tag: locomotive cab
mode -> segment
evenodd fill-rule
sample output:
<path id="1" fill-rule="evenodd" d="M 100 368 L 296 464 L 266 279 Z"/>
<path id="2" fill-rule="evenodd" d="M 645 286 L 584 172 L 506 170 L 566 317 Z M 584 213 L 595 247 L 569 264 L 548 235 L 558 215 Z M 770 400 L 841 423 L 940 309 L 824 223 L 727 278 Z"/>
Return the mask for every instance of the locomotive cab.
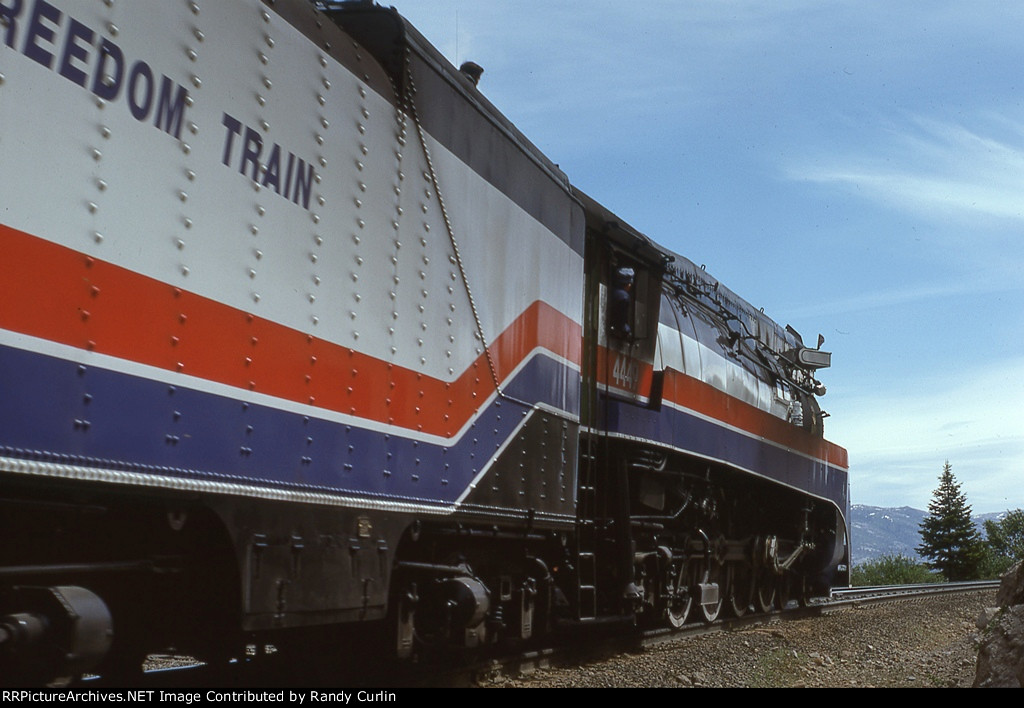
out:
<path id="1" fill-rule="evenodd" d="M 584 346 L 585 356 L 583 376 L 586 396 L 590 395 L 591 405 L 596 406 L 599 398 L 607 396 L 645 406 L 657 406 L 658 392 L 654 368 L 661 297 L 662 277 L 666 263 L 672 259 L 651 242 L 577 189 L 575 193 L 586 209 Z M 584 406 L 584 418 L 597 425 L 597 408 Z"/>
<path id="2" fill-rule="evenodd" d="M 577 541 L 580 618 L 618 612 L 677 626 L 694 618 L 713 621 L 724 609 L 735 615 L 785 605 L 791 596 L 806 599 L 827 590 L 845 547 L 845 452 L 822 440 L 822 413 L 814 396 L 825 393 L 813 374 L 830 363 L 829 353 L 807 347 L 792 329 L 780 327 L 687 260 L 663 250 L 577 190 L 587 215 L 582 424 Z M 602 570 L 591 569 L 591 556 L 608 560 Z M 795 465 L 795 451 L 804 451 L 803 461 Z"/>

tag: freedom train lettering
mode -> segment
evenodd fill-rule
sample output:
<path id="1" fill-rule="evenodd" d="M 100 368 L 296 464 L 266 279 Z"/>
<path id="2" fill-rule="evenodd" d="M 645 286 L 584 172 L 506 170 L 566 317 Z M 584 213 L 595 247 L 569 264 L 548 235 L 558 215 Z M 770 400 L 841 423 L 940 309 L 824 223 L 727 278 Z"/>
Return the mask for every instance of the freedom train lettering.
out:
<path id="1" fill-rule="evenodd" d="M 179 140 L 187 105 L 188 90 L 163 74 L 159 83 L 151 67 L 141 59 L 129 64 L 120 46 L 44 0 L 36 0 L 28 12 L 26 0 L 0 0 L 0 35 L 4 44 L 106 101 L 115 102 L 124 93 L 131 115 L 142 123 L 152 118 L 153 125 Z"/>
<path id="2" fill-rule="evenodd" d="M 121 47 L 92 28 L 43 0 L 0 0 L 0 42 L 111 104 L 123 96 L 132 116 L 140 122 L 152 121 L 153 125 L 176 139 L 180 139 L 187 109 L 190 104 L 188 90 L 165 75 L 158 79 L 147 62 L 140 60 L 129 63 Z M 290 152 L 284 153 L 279 145 L 273 143 L 264 155 L 264 140 L 257 132 L 224 112 L 222 122 L 226 129 L 222 161 L 225 166 L 234 167 L 242 174 L 308 211 L 312 185 L 316 177 L 313 166 Z M 239 149 L 235 150 L 237 136 Z"/>

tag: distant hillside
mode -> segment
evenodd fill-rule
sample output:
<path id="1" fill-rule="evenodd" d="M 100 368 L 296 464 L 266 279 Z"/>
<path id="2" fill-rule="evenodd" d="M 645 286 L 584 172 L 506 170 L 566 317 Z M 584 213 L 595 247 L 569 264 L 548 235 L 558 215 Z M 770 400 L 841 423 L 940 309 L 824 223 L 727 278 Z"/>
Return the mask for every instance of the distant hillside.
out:
<path id="1" fill-rule="evenodd" d="M 920 523 L 927 516 L 927 512 L 909 507 L 890 508 L 861 505 L 851 505 L 852 564 L 857 565 L 884 555 L 903 555 L 909 558 L 920 560 L 915 548 L 920 544 Z M 990 513 L 973 517 L 975 522 L 984 535 L 983 520 L 1002 518 L 1003 513 Z"/>
<path id="2" fill-rule="evenodd" d="M 919 530 L 921 521 L 927 516 L 927 512 L 909 507 L 889 508 L 860 505 L 851 505 L 852 564 L 857 565 L 884 555 L 901 555 L 918 560 L 915 548 L 920 544 Z"/>

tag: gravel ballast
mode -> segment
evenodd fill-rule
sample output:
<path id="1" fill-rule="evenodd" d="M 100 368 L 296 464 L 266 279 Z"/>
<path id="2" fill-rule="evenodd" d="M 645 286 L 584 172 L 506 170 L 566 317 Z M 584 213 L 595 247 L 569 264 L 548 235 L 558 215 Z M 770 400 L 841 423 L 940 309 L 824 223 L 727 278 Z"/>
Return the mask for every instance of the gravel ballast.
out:
<path id="1" fill-rule="evenodd" d="M 773 621 L 769 625 L 665 642 L 643 650 L 573 668 L 548 669 L 515 679 L 496 680 L 492 686 L 532 687 L 970 687 L 974 681 L 979 635 L 975 620 L 984 608 L 995 604 L 995 591 L 981 593 L 948 595 L 847 608 L 817 618 L 788 621 Z"/>

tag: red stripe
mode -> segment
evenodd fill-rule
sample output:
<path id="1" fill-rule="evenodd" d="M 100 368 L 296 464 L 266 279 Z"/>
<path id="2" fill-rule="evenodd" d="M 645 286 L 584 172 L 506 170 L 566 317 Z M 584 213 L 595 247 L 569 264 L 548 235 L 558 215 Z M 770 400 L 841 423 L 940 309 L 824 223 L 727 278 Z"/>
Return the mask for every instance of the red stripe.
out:
<path id="1" fill-rule="evenodd" d="M 484 354 L 454 381 L 449 383 L 318 338 L 31 235 L 0 225 L 4 256 L 0 263 L 0 328 L 304 404 L 437 435 L 453 436 L 495 389 Z M 579 366 L 581 346 L 581 327 L 550 306 L 537 300 L 492 342 L 491 350 L 500 381 L 509 375 L 534 348 L 542 347 Z"/>
<path id="2" fill-rule="evenodd" d="M 844 469 L 848 469 L 848 455 L 845 449 L 806 431 L 743 401 L 730 396 L 709 384 L 673 370 L 666 370 L 663 394 L 665 400 L 758 436 Z"/>
<path id="3" fill-rule="evenodd" d="M 596 354 L 596 376 L 599 384 L 626 392 L 636 397 L 649 398 L 653 379 L 653 365 L 638 358 L 630 356 L 603 346 L 598 346 Z M 616 364 L 627 370 L 616 379 Z"/>
<path id="4" fill-rule="evenodd" d="M 337 345 L 0 224 L 4 258 L 0 260 L 0 328 L 288 400 L 437 435 L 452 436 L 468 421 L 494 389 L 486 358 L 481 354 L 456 380 L 449 383 Z M 670 370 L 666 374 L 664 399 L 844 468 L 848 466 L 846 451 L 693 378 Z M 499 380 L 504 381 L 532 350 L 541 346 L 578 366 L 581 358 L 581 327 L 547 304 L 538 300 L 528 307 L 490 346 Z M 651 369 L 642 367 L 639 390 L 649 391 Z"/>

